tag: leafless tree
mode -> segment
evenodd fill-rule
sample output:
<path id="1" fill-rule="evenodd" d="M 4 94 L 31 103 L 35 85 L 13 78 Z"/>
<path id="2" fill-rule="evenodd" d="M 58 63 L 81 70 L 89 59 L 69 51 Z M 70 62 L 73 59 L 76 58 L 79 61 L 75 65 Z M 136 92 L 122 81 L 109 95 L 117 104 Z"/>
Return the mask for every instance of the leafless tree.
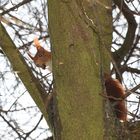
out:
<path id="1" fill-rule="evenodd" d="M 139 91 L 140 85 L 139 79 L 140 77 L 140 18 L 140 0 L 113 0 L 112 8 L 113 22 L 113 37 L 111 49 L 113 53 L 109 53 L 111 61 L 111 74 L 117 76 L 115 77 L 122 82 L 126 89 L 126 98 L 128 109 L 129 122 L 135 122 L 140 120 L 140 89 Z M 45 139 L 51 136 L 50 131 L 47 125 L 48 124 L 44 125 L 43 117 L 38 109 L 31 99 L 26 103 L 26 98 L 30 98 L 27 91 L 20 80 L 17 75 L 18 71 L 17 72 L 13 71 L 4 51 L 1 48 L 0 53 L 0 59 L 1 63 L 0 74 L 1 89 L 0 98 L 0 120 L 2 125 L 1 130 L 0 137 L 4 139 L 8 139 L 12 138 L 24 140 L 28 138 L 29 139 Z M 48 29 L 48 25 L 47 0 L 24 0 L 19 2 L 18 0 L 0 0 L 0 20 L 7 30 L 7 31 L 16 45 L 18 50 L 23 56 L 33 73 L 40 83 L 46 94 L 50 94 L 52 91 L 52 74 L 44 71 L 39 68 L 37 68 L 27 54 L 29 51 L 34 53 L 33 38 L 38 37 L 42 45 L 48 49 L 50 49 L 50 41 Z M 23 119 L 20 117 L 25 116 Z M 12 77 L 12 83 L 10 80 Z"/>

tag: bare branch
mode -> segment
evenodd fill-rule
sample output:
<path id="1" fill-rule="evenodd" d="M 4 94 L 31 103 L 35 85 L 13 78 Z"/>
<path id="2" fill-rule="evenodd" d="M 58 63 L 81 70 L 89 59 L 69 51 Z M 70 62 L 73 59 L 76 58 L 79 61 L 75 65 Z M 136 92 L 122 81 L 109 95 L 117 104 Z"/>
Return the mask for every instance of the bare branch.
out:
<path id="1" fill-rule="evenodd" d="M 16 5 L 7 10 L 2 12 L 1 15 L 3 15 L 9 13 L 9 12 L 14 10 L 27 3 L 31 2 L 33 0 L 23 0 L 23 1 Z"/>
<path id="2" fill-rule="evenodd" d="M 37 124 L 36 125 L 30 132 L 26 133 L 26 135 L 24 139 L 27 139 L 25 138 L 29 137 L 30 134 L 34 131 L 35 131 L 38 126 L 43 118 L 43 116 L 42 114 Z"/>
<path id="3" fill-rule="evenodd" d="M 120 63 L 123 59 L 128 53 L 132 47 L 134 41 L 136 28 L 137 28 L 137 24 L 133 14 L 131 13 L 129 8 L 128 7 L 124 2 L 123 0 L 122 1 L 118 0 L 114 0 L 114 2 L 119 8 L 121 12 L 122 10 L 122 13 L 126 19 L 128 23 L 128 28 L 126 36 L 121 48 L 113 53 L 114 58 L 117 63 L 117 64 L 121 64 Z"/>

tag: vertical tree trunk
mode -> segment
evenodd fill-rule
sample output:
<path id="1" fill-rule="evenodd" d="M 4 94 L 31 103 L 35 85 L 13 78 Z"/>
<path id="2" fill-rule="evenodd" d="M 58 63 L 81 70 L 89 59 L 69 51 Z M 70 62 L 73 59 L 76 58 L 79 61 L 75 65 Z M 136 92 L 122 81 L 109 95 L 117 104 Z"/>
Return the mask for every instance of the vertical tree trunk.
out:
<path id="1" fill-rule="evenodd" d="M 111 28 L 112 24 L 111 17 L 111 12 L 107 6 L 111 6 L 110 0 L 104 0 L 100 2 L 95 2 L 91 0 L 48 0 L 49 22 L 49 28 L 51 40 L 52 49 L 53 57 L 53 70 L 55 85 L 55 89 L 59 116 L 62 128 L 60 132 L 60 137 L 56 137 L 55 139 L 66 140 L 102 140 L 104 136 L 104 112 L 103 99 L 100 95 L 102 92 L 101 79 L 102 69 L 109 69 L 109 59 L 105 56 L 107 56 L 107 52 L 105 48 L 111 46 Z"/>

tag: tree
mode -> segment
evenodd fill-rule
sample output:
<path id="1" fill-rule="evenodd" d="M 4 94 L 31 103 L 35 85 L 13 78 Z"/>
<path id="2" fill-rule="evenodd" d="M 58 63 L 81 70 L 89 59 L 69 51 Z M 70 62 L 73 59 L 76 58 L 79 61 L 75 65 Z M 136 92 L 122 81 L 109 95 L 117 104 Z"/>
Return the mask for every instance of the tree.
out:
<path id="1" fill-rule="evenodd" d="M 121 47 L 116 49 L 112 54 L 110 51 L 111 41 L 111 15 L 109 14 L 111 11 L 111 1 L 101 3 L 96 1 L 60 1 L 50 1 L 49 3 L 49 25 L 51 41 L 53 53 L 53 68 L 55 85 L 55 89 L 59 113 L 58 128 L 56 128 L 61 136 L 55 136 L 59 139 L 103 139 L 103 137 L 107 139 L 128 139 L 128 136 L 126 132 L 126 128 L 119 125 L 114 124 L 113 121 L 104 120 L 104 109 L 103 107 L 106 103 L 103 102 L 103 100 L 99 94 L 103 92 L 101 89 L 102 85 L 104 85 L 103 74 L 105 72 L 109 72 L 109 65 L 111 60 L 113 66 L 112 73 L 115 73 L 118 79 L 122 82 L 122 74 L 126 71 L 128 71 L 126 64 L 122 65 L 122 62 L 126 60 L 134 52 L 133 48 L 137 25 L 134 16 L 134 12 L 132 12 L 124 1 L 121 2 L 117 0 L 114 0 L 114 6 L 118 7 L 122 13 L 128 24 L 128 29 L 125 38 L 123 38 L 123 43 L 120 44 Z M 115 30 L 120 37 L 124 35 L 119 33 L 116 24 Z M 115 40 L 113 45 L 118 44 Z M 135 91 L 137 90 L 139 86 L 136 86 Z M 104 128 L 109 129 L 109 130 L 104 131 Z M 111 114 L 111 112 L 107 112 L 107 114 Z M 122 71 L 123 67 L 126 70 Z M 129 92 L 126 97 L 130 95 Z M 67 120 L 71 120 L 70 122 Z M 134 69 L 130 68 L 132 70 Z"/>
<path id="2" fill-rule="evenodd" d="M 55 94 L 56 94 L 59 116 L 58 124 L 56 130 L 60 131 L 58 135 L 56 133 L 56 139 L 60 139 L 75 140 L 79 138 L 82 140 L 89 139 L 103 139 L 104 135 L 104 124 L 103 117 L 104 119 L 103 99 L 100 94 L 102 93 L 101 86 L 102 88 L 101 78 L 103 73 L 103 69 L 108 72 L 110 63 L 107 55 L 107 51 L 106 47 L 110 49 L 111 43 L 111 34 L 112 30 L 111 13 L 110 9 L 105 7 L 111 7 L 111 1 L 107 1 L 102 3 L 98 2 L 84 1 L 48 1 L 49 5 L 49 25 L 50 33 L 53 55 L 53 68 L 55 87 Z M 106 59 L 105 63 L 104 64 L 103 59 Z"/>
<path id="3" fill-rule="evenodd" d="M 48 122 L 53 134 L 53 139 L 59 140 L 78 139 L 120 139 L 138 139 L 139 137 L 139 93 L 139 54 L 139 28 L 137 28 L 139 12 L 139 1 L 124 1 L 114 0 L 112 5 L 111 1 L 93 1 L 75 0 L 77 1 L 61 0 L 57 1 L 53 0 L 48 0 L 48 7 L 49 17 L 47 18 L 46 1 L 44 0 L 36 2 L 30 0 L 26 0 L 11 6 L 9 9 L 7 6 L 7 1 L 2 1 L 1 20 L 9 33 L 11 33 L 11 27 L 14 32 L 11 36 L 17 47 L 17 49 L 1 24 L 0 29 L 0 44 L 2 48 L 1 52 L 2 56 L 7 56 L 11 62 L 13 69 L 12 71 L 17 78 L 17 73 L 26 86 L 27 89 Z M 129 122 L 122 124 L 115 117 L 109 103 L 104 86 L 104 72 L 110 73 L 121 81 L 126 88 L 126 97 L 123 99 L 127 100 L 129 111 L 128 109 Z M 4 101 L 5 105 L 1 103 L 1 109 L 0 118 L 11 128 L 7 130 L 7 134 L 15 138 L 24 139 L 41 139 L 40 134 L 33 136 L 33 133 L 39 131 L 39 125 L 42 119 L 42 115 L 38 117 L 38 122 L 30 130 L 25 131 L 23 126 L 19 125 L 17 118 L 10 115 L 19 111 L 26 110 L 29 115 L 31 112 L 35 112 L 34 116 L 40 113 L 38 111 L 28 111 L 28 107 L 24 107 L 19 101 L 23 94 L 21 96 L 14 98 L 14 102 L 8 110 L 5 108 L 7 99 Z M 32 42 L 33 42 L 32 36 L 37 36 L 41 40 L 45 40 L 45 45 L 49 40 L 49 36 L 51 41 L 53 60 L 53 73 L 54 83 L 50 79 L 50 74 L 48 73 L 44 75 L 42 70 L 38 69 L 29 61 L 29 57 L 26 55 Z M 19 86 L 20 80 L 16 78 L 16 83 L 13 89 L 14 92 Z M 5 71 L 1 76 L 1 78 L 4 82 L 7 71 Z M 23 19 L 19 16 L 22 12 L 24 6 L 24 14 Z M 48 18 L 49 18 L 49 35 L 47 27 Z M 10 94 L 10 99 L 15 95 L 8 90 Z M 113 32 L 112 29 L 112 18 L 111 13 L 113 13 Z M 7 137 L 1 133 L 1 137 L 6 139 Z M 46 133 L 47 129 L 43 129 L 44 131 L 39 133 Z M 50 100 L 49 95 L 53 96 L 52 100 Z M 28 17 L 33 20 L 27 21 Z M 113 33 L 113 41 L 111 42 Z M 31 68 L 27 67 L 28 64 Z M 29 107 L 31 110 L 32 106 Z"/>

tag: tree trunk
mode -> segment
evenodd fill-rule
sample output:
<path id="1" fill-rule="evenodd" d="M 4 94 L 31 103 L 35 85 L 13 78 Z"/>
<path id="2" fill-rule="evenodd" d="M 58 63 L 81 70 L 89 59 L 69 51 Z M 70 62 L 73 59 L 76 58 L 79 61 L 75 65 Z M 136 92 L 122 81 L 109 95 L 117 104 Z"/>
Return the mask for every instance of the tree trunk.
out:
<path id="1" fill-rule="evenodd" d="M 57 140 L 102 140 L 104 137 L 104 112 L 103 99 L 100 95 L 102 92 L 102 84 L 101 80 L 102 74 L 103 69 L 109 70 L 109 61 L 107 51 L 105 47 L 110 47 L 111 45 L 112 27 L 111 14 L 111 10 L 109 6 L 111 7 L 111 1 L 109 0 L 98 1 L 86 0 L 48 0 L 49 24 L 49 28 L 51 40 L 52 49 L 53 57 L 53 71 L 55 84 L 54 88 L 56 95 L 57 104 L 59 119 L 58 125 L 62 126 L 54 126 L 55 131 L 57 131 L 55 138 Z"/>

